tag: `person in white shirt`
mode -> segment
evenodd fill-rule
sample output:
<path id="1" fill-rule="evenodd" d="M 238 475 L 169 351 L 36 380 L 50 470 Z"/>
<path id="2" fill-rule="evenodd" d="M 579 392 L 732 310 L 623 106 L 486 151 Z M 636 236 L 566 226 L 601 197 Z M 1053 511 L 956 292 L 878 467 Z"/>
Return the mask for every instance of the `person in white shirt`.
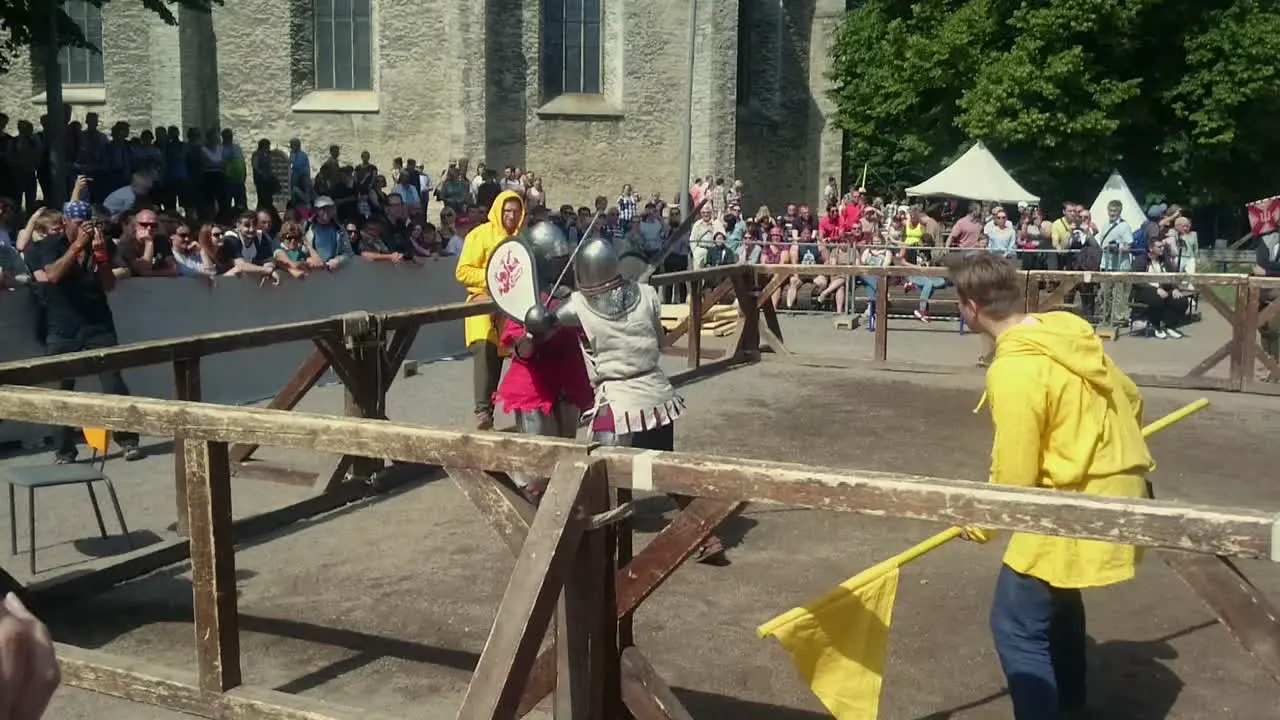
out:
<path id="1" fill-rule="evenodd" d="M 112 192 L 103 201 L 104 206 L 113 218 L 117 218 L 135 206 L 139 197 L 146 197 L 152 190 L 152 181 L 150 175 L 144 172 L 133 173 L 131 183 Z"/>

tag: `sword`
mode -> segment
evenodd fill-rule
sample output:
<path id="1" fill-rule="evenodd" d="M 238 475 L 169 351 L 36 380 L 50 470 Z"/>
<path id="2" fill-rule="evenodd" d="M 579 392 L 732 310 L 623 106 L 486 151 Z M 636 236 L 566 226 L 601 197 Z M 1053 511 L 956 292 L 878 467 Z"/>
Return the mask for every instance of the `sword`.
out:
<path id="1" fill-rule="evenodd" d="M 598 220 L 602 215 L 602 211 L 597 211 L 587 229 L 580 237 L 563 269 L 550 290 L 549 296 L 554 297 L 556 291 L 562 282 L 567 273 L 572 266 L 584 239 L 588 236 Z"/>
<path id="2" fill-rule="evenodd" d="M 709 202 L 709 198 L 705 198 L 691 210 L 689 216 L 683 220 L 682 224 L 670 235 L 666 244 L 658 253 L 646 269 L 640 275 L 636 282 L 645 283 L 661 268 L 666 258 L 675 248 L 679 243 L 684 241 L 691 232 L 693 224 L 696 222 L 695 218 L 699 217 L 701 208 Z"/>

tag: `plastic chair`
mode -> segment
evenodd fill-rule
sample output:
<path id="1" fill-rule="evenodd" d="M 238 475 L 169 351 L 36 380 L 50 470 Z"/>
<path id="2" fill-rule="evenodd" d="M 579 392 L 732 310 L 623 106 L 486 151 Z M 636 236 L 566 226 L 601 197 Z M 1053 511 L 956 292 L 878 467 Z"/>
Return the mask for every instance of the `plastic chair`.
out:
<path id="1" fill-rule="evenodd" d="M 110 431 L 99 428 L 84 428 L 83 433 L 87 443 L 94 450 L 89 462 L 57 465 L 17 467 L 3 471 L 3 479 L 8 485 L 11 533 L 11 554 L 18 555 L 17 534 L 16 487 L 26 487 L 28 497 L 29 553 L 30 573 L 36 574 L 35 554 L 36 550 L 35 493 L 36 488 L 79 484 L 83 483 L 88 490 L 95 517 L 102 537 L 108 537 L 99 504 L 93 487 L 94 483 L 101 482 L 105 484 L 122 532 L 130 549 L 134 548 L 112 481 L 104 472 L 110 439 Z"/>

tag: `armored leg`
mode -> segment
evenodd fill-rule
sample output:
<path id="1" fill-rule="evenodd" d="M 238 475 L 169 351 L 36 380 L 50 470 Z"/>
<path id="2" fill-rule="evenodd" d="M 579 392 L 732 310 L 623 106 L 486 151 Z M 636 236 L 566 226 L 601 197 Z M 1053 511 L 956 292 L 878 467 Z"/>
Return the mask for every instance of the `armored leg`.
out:
<path id="1" fill-rule="evenodd" d="M 535 411 L 517 411 L 515 415 L 517 432 L 527 434 L 554 437 L 561 435 L 554 407 L 551 413 L 546 413 Z M 548 479 L 538 477 L 522 472 L 512 472 L 511 476 L 513 481 L 521 488 L 532 494 L 540 495 Z"/>

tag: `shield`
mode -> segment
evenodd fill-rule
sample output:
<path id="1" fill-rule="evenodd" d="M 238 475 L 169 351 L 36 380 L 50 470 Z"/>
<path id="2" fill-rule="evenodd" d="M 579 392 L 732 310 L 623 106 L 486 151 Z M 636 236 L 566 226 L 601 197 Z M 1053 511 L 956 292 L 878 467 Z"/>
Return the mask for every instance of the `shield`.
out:
<path id="1" fill-rule="evenodd" d="M 530 308 L 539 304 L 539 285 L 535 258 L 530 246 L 521 239 L 512 237 L 502 242 L 494 250 L 487 263 L 486 274 L 488 293 L 501 312 L 518 323 L 523 323 Z"/>

